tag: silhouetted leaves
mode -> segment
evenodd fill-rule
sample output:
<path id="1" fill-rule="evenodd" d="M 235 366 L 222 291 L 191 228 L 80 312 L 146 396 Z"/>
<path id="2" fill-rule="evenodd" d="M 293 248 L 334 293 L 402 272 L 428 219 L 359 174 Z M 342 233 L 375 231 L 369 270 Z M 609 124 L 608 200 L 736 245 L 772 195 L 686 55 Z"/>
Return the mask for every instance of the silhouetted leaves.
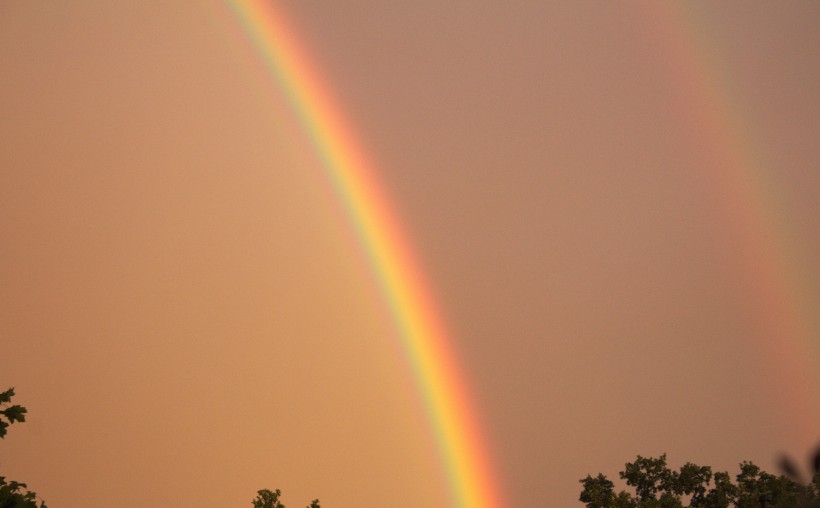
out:
<path id="1" fill-rule="evenodd" d="M 27 490 L 26 484 L 14 481 L 6 481 L 6 477 L 0 477 L 0 508 L 47 508 L 45 502 L 41 501 L 38 506 L 35 493 Z M 10 388 L 0 394 L 0 438 L 4 438 L 10 425 L 17 422 L 25 422 L 26 409 L 18 405 L 9 405 L 14 395 L 14 389 Z"/>
<path id="2" fill-rule="evenodd" d="M 253 504 L 253 508 L 286 508 L 279 500 L 281 492 L 278 488 L 274 491 L 263 489 L 257 492 L 257 497 L 252 502 Z"/>
<path id="3" fill-rule="evenodd" d="M 0 393 L 0 415 L 3 415 L 0 419 L 0 438 L 4 438 L 7 433 L 7 428 L 12 424 L 16 422 L 24 422 L 26 410 L 24 407 L 17 405 L 2 407 L 5 405 L 10 404 L 11 400 L 14 395 L 14 388 L 10 388 L 4 392 Z"/>
<path id="4" fill-rule="evenodd" d="M 257 497 L 252 502 L 254 508 L 286 508 L 280 501 L 281 493 L 279 489 L 272 491 L 268 489 L 264 489 L 257 492 Z M 314 499 L 307 508 L 321 508 L 318 499 Z"/>
<path id="5" fill-rule="evenodd" d="M 751 462 L 745 461 L 740 463 L 740 472 L 733 483 L 728 472 L 712 472 L 710 467 L 687 463 L 675 472 L 667 466 L 665 453 L 657 458 L 638 456 L 634 462 L 626 463 L 619 475 L 622 480 L 635 491 L 634 495 L 625 491 L 616 492 L 613 483 L 600 473 L 597 477 L 588 476 L 580 480 L 583 487 L 579 500 L 589 508 L 682 508 L 686 506 L 696 508 L 820 508 L 820 476 L 816 468 L 811 483 L 805 484 L 799 480 L 799 470 L 789 458 L 781 461 L 781 467 L 787 475 L 776 476 L 765 472 Z"/>
<path id="6" fill-rule="evenodd" d="M 580 501 L 587 503 L 587 507 L 591 508 L 600 507 L 608 507 L 612 506 L 615 499 L 614 484 L 602 474 L 594 478 L 590 475 L 579 481 L 583 484 L 583 489 L 580 496 Z"/>

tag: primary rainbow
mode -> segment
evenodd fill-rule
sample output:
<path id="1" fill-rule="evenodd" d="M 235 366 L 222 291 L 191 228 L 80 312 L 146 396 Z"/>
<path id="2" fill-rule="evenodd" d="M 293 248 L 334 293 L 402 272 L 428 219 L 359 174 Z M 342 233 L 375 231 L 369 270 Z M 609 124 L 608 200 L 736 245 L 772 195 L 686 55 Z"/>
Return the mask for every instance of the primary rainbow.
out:
<path id="1" fill-rule="evenodd" d="M 443 324 L 437 313 L 432 297 L 399 224 L 377 179 L 375 171 L 322 81 L 312 67 L 308 56 L 282 13 L 272 2 L 232 0 L 230 4 L 255 43 L 264 60 L 268 72 L 274 75 L 282 92 L 288 99 L 322 161 L 325 170 L 356 229 L 391 310 L 428 411 L 429 418 L 438 442 L 441 460 L 451 488 L 454 505 L 467 508 L 502 507 L 499 482 L 492 469 L 477 418 Z"/>

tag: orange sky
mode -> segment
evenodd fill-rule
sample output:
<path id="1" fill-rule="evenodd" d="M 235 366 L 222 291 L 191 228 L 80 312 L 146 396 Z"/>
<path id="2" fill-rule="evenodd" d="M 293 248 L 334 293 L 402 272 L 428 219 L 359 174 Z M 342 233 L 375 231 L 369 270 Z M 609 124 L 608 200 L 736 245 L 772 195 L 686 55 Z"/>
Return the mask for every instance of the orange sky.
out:
<path id="1" fill-rule="evenodd" d="M 673 466 L 690 460 L 735 472 L 737 462 L 748 458 L 771 470 L 778 451 L 802 456 L 817 441 L 820 301 L 820 173 L 817 2 L 693 4 L 685 31 L 707 51 L 705 90 L 721 90 L 733 103 L 724 127 L 742 125 L 747 142 L 764 182 L 777 245 L 740 231 L 751 215 L 726 205 L 724 158 L 704 136 L 713 103 L 694 94 L 675 55 L 669 22 L 647 4 L 567 3 L 495 5 L 467 2 L 307 2 L 287 3 L 285 9 L 375 163 L 431 281 L 477 402 L 510 506 L 578 506 L 579 478 L 600 471 L 614 477 L 627 459 L 667 452 Z M 303 506 L 316 496 L 329 508 L 447 506 L 449 497 L 423 407 L 379 292 L 307 139 L 224 5 L 201 2 L 6 2 L 0 5 L 0 339 L 3 350 L 0 390 L 13 385 L 30 418 L 0 443 L 0 473 L 27 483 L 54 507 L 247 506 L 258 488 L 282 488 L 287 506 Z M 780 286 L 806 334 L 789 344 L 772 337 L 766 302 Z M 785 284 L 759 277 L 749 266 L 762 245 L 781 258 Z"/>

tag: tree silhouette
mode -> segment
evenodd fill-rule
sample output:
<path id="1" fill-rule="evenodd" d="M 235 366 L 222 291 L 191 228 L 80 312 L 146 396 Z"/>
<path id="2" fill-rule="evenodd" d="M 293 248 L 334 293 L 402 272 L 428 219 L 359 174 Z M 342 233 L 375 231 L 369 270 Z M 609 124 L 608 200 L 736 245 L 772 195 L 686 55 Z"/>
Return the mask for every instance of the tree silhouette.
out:
<path id="1" fill-rule="evenodd" d="M 257 492 L 257 496 L 253 501 L 253 508 L 286 508 L 279 500 L 280 495 L 281 497 L 281 492 L 278 488 L 274 491 L 263 489 Z"/>
<path id="2" fill-rule="evenodd" d="M 605 475 L 589 476 L 580 480 L 583 487 L 579 499 L 588 508 L 682 508 L 687 506 L 694 508 L 820 508 L 820 449 L 813 459 L 813 476 L 808 483 L 804 483 L 798 469 L 788 457 L 781 460 L 781 468 L 785 474 L 778 476 L 767 473 L 751 462 L 745 461 L 740 463 L 740 472 L 733 483 L 728 472 L 713 472 L 710 467 L 686 463 L 677 472 L 666 465 L 666 453 L 657 458 L 638 456 L 634 462 L 626 463 L 619 475 L 626 484 L 634 489 L 634 494 L 624 491 L 616 492 L 614 485 Z"/>
<path id="3" fill-rule="evenodd" d="M 254 508 L 286 508 L 280 501 L 281 493 L 279 489 L 272 491 L 268 489 L 262 489 L 257 492 L 257 497 L 252 502 Z M 314 499 L 307 508 L 321 508 L 318 499 Z"/>
<path id="4" fill-rule="evenodd" d="M 14 481 L 7 481 L 5 477 L 0 476 L 0 508 L 46 508 L 45 502 L 41 500 L 38 506 L 36 492 L 28 491 L 26 484 Z M 4 392 L 0 393 L 0 439 L 5 438 L 8 431 L 8 427 L 17 422 L 25 422 L 25 415 L 28 411 L 23 406 L 17 405 L 11 405 L 11 401 L 14 395 L 14 388 L 10 388 Z"/>

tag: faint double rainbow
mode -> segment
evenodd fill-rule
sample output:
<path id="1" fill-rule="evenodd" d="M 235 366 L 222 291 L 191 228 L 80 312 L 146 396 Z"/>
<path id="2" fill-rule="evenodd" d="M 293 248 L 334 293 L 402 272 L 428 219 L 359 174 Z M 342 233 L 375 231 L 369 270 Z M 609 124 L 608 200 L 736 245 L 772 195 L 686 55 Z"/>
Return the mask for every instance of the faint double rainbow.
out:
<path id="1" fill-rule="evenodd" d="M 229 3 L 255 44 L 269 72 L 275 77 L 281 92 L 287 97 L 321 160 L 327 177 L 333 184 L 357 232 L 388 303 L 427 409 L 430 422 L 438 442 L 441 464 L 448 478 L 454 505 L 467 508 L 502 507 L 498 478 L 491 466 L 478 420 L 443 323 L 437 313 L 432 296 L 388 200 L 379 184 L 374 170 L 359 142 L 354 136 L 323 82 L 311 66 L 311 61 L 282 13 L 272 2 L 234 0 Z"/>
<path id="2" fill-rule="evenodd" d="M 809 266 L 802 256 L 799 241 L 793 234 L 785 196 L 778 189 L 776 173 L 755 144 L 756 124 L 753 113 L 742 107 L 743 89 L 732 74 L 730 62 L 723 56 L 721 42 L 708 37 L 716 31 L 709 24 L 717 21 L 709 3 L 687 2 L 648 2 L 640 5 L 651 33 L 651 44 L 659 44 L 666 61 L 669 82 L 675 87 L 681 118 L 695 134 L 692 148 L 700 151 L 708 166 L 721 168 L 707 175 L 714 184 L 713 197 L 721 202 L 722 219 L 734 234 L 736 246 L 744 255 L 737 257 L 738 273 L 744 277 L 746 288 L 755 300 L 758 313 L 756 324 L 766 338 L 758 345 L 761 360 L 772 368 L 778 379 L 776 388 L 787 411 L 785 425 L 806 445 L 815 443 L 820 407 L 817 402 L 820 385 L 817 368 L 820 334 L 816 305 L 816 289 L 807 286 Z"/>

